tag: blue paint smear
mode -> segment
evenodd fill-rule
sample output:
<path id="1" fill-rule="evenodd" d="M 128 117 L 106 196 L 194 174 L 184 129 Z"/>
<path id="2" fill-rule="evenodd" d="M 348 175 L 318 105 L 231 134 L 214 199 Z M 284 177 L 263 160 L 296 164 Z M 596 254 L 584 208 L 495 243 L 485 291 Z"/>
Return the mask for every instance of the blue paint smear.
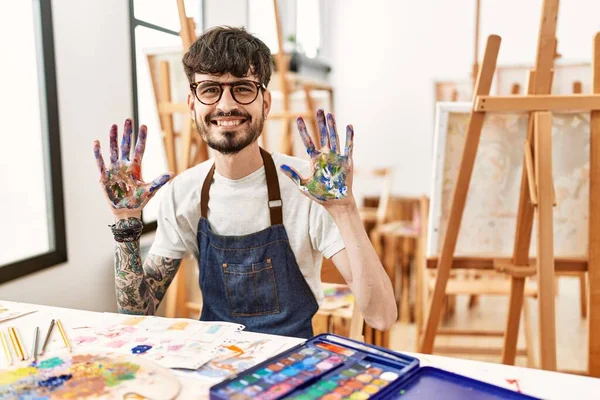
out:
<path id="1" fill-rule="evenodd" d="M 142 354 L 146 352 L 152 348 L 152 346 L 146 345 L 139 345 L 131 349 L 131 352 L 134 354 Z"/>
<path id="2" fill-rule="evenodd" d="M 49 390 L 54 390 L 63 385 L 64 385 L 64 383 L 72 378 L 72 374 L 63 374 L 65 375 L 54 376 L 47 379 L 38 383 L 38 387 L 39 386 L 51 389 Z"/>

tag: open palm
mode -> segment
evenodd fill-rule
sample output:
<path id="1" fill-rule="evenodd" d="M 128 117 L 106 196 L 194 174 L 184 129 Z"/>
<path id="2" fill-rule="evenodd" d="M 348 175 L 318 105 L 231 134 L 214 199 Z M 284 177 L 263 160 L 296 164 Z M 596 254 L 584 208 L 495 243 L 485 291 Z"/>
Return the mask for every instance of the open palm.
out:
<path id="1" fill-rule="evenodd" d="M 106 168 L 101 152 L 99 140 L 94 141 L 94 152 L 100 175 L 100 182 L 104 189 L 109 203 L 113 209 L 113 213 L 117 214 L 121 211 L 133 210 L 140 211 L 161 187 L 171 179 L 173 172 L 161 175 L 149 183 L 144 182 L 141 175 L 141 164 L 146 142 L 147 130 L 146 126 L 141 125 L 132 161 L 130 159 L 132 132 L 132 119 L 126 119 L 121 145 L 121 158 L 118 157 L 119 150 L 117 142 L 118 133 L 116 124 L 112 126 L 110 132 L 110 166 Z"/>
<path id="2" fill-rule="evenodd" d="M 323 110 L 317 110 L 317 119 L 321 145 L 321 149 L 317 150 L 307 130 L 303 119 L 299 117 L 297 121 L 298 129 L 311 160 L 312 171 L 309 177 L 303 177 L 294 169 L 286 164 L 280 167 L 286 175 L 295 182 L 298 188 L 311 198 L 321 204 L 327 205 L 334 202 L 338 203 L 345 202 L 351 195 L 353 162 L 352 157 L 354 131 L 352 126 L 348 125 L 346 129 L 346 140 L 344 154 L 338 153 L 339 142 L 335 120 L 331 114 L 327 114 L 326 119 Z"/>

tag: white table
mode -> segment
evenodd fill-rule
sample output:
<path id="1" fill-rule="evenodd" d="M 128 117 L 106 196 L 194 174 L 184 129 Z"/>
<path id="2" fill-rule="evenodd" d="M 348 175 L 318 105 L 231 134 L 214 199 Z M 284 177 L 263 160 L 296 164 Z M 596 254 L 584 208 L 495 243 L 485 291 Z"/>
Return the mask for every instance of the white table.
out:
<path id="1" fill-rule="evenodd" d="M 516 391 L 518 386 L 522 392 L 537 397 L 545 399 L 600 399 L 600 379 L 568 374 L 505 365 L 423 354 L 404 352 L 405 354 L 418 358 L 422 366 L 433 366 Z M 81 325 L 84 320 L 86 324 L 92 324 L 96 321 L 106 318 L 107 313 L 102 313 L 38 305 L 30 305 L 36 308 L 37 312 L 4 322 L 0 322 L 0 329 L 4 330 L 9 326 L 17 326 L 27 349 L 33 341 L 33 331 L 36 326 L 40 326 L 40 336 L 44 338 L 49 321 L 53 318 L 61 319 L 69 337 L 69 326 Z M 183 375 L 177 375 L 181 381 L 182 389 L 179 399 L 207 399 L 209 387 Z M 0 353 L 0 370 L 7 367 L 3 353 Z M 10 305 L 11 302 L 0 300 L 0 304 Z M 302 343 L 299 338 L 296 343 Z"/>

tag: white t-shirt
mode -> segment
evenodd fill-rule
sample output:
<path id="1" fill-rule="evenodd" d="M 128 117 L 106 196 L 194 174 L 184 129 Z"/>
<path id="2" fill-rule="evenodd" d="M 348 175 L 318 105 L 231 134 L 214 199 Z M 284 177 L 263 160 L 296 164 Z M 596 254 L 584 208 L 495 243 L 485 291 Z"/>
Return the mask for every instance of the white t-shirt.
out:
<path id="1" fill-rule="evenodd" d="M 277 170 L 283 206 L 283 223 L 289 238 L 289 242 L 301 271 L 320 305 L 323 298 L 323 290 L 321 286 L 321 269 L 322 257 L 330 258 L 345 247 L 338 229 L 328 212 L 322 206 L 303 195 L 293 182 L 279 170 L 279 165 L 286 164 L 295 168 L 303 176 L 310 174 L 310 164 L 304 160 L 275 152 L 272 156 Z M 187 253 L 193 254 L 199 260 L 199 251 L 196 237 L 200 213 L 200 202 L 202 185 L 214 161 L 208 160 L 183 172 L 162 188 L 165 192 L 163 196 L 158 214 L 158 226 L 153 244 L 149 253 L 159 256 L 180 259 Z M 244 235 L 260 231 L 270 226 L 270 218 L 266 177 L 263 166 L 252 173 L 238 180 L 227 179 L 215 171 L 214 180 L 210 189 L 208 209 L 208 219 L 211 229 L 217 234 L 231 236 Z"/>

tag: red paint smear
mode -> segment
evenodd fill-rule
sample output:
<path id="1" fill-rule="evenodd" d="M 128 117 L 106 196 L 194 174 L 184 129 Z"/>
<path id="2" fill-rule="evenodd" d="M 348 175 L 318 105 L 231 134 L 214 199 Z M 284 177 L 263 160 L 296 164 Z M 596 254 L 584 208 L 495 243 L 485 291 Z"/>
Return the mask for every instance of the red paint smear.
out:
<path id="1" fill-rule="evenodd" d="M 519 380 L 517 379 L 506 379 L 507 382 L 512 385 L 515 385 L 517 389 L 517 392 L 521 393 L 521 389 L 519 384 Z"/>

